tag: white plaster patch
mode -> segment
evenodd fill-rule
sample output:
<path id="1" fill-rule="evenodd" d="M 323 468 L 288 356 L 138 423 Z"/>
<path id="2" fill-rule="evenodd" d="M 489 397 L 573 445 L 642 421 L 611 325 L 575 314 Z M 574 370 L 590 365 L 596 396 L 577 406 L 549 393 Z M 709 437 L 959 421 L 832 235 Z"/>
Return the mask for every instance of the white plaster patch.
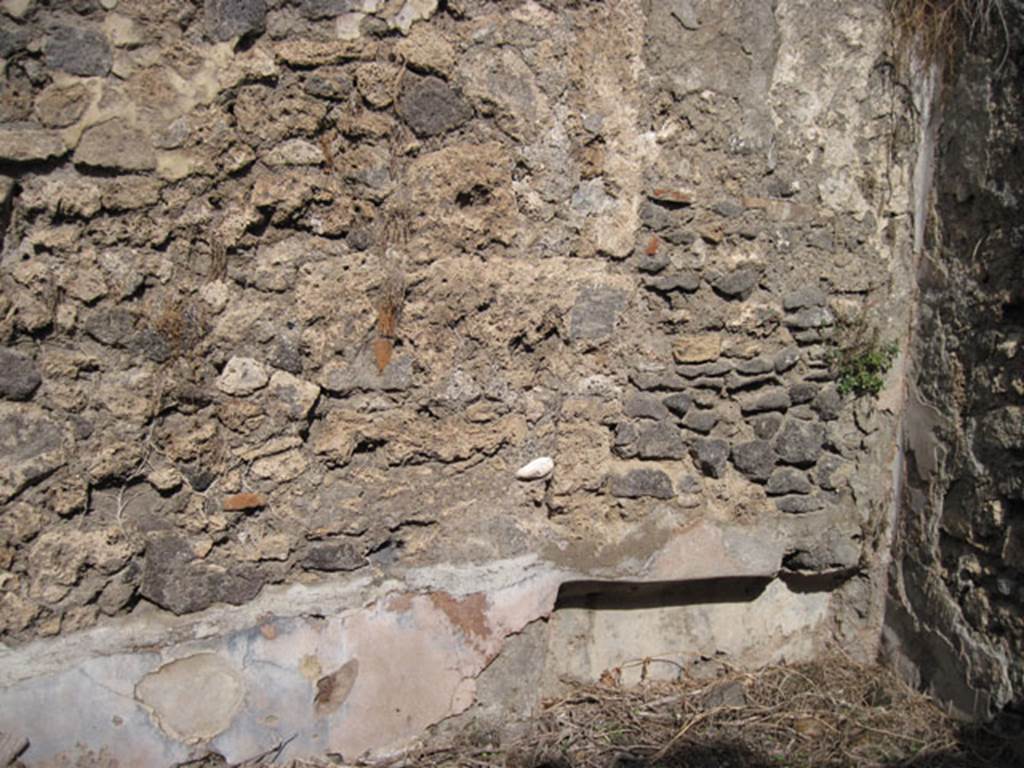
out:
<path id="1" fill-rule="evenodd" d="M 244 697 L 244 688 L 238 672 L 228 659 L 212 653 L 202 653 L 169 662 L 143 678 L 135 688 L 135 697 L 149 709 L 156 724 L 170 737 L 189 744 L 214 737 L 228 728 Z"/>

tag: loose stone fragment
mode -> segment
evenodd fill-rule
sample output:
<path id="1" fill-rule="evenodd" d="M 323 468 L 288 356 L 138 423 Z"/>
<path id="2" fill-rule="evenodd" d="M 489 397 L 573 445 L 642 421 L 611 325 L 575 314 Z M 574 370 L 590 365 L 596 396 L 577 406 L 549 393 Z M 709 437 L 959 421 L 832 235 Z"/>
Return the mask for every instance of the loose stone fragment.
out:
<path id="1" fill-rule="evenodd" d="M 696 196 L 692 191 L 679 188 L 669 187 L 657 187 L 648 192 L 648 197 L 654 201 L 672 206 L 687 206 L 691 205 L 695 202 Z"/>
<path id="2" fill-rule="evenodd" d="M 837 490 L 841 484 L 837 480 L 836 475 L 845 463 L 839 458 L 833 455 L 826 454 L 820 458 L 816 467 L 815 480 L 820 487 L 826 490 Z"/>
<path id="3" fill-rule="evenodd" d="M 456 54 L 450 43 L 431 25 L 421 24 L 413 27 L 409 36 L 396 44 L 396 51 L 410 69 L 446 77 L 454 70 L 456 63 Z"/>
<path id="4" fill-rule="evenodd" d="M 527 481 L 545 478 L 553 472 L 554 468 L 554 460 L 550 457 L 540 457 L 531 461 L 519 469 L 516 473 L 516 478 Z"/>
<path id="5" fill-rule="evenodd" d="M 641 498 L 645 497 L 670 500 L 674 495 L 671 479 L 662 471 L 653 469 L 634 469 L 623 475 L 613 475 L 610 484 L 610 491 L 612 495 L 621 498 Z"/>
<path id="6" fill-rule="evenodd" d="M 141 579 L 140 594 L 154 603 L 179 615 L 199 611 L 217 602 L 239 605 L 249 601 L 260 591 L 261 583 L 245 571 L 237 568 L 226 570 L 195 560 L 193 550 L 183 535 L 170 531 L 153 533 L 147 540 L 144 566 Z"/>
<path id="7" fill-rule="evenodd" d="M 44 412 L 26 404 L 0 403 L 0 506 L 28 485 L 48 476 L 65 463 L 62 432 L 58 425 L 45 416 Z"/>
<path id="8" fill-rule="evenodd" d="M 631 458 L 635 457 L 637 452 L 636 443 L 638 436 L 637 428 L 631 422 L 622 422 L 617 425 L 614 435 L 613 453 L 622 458 Z"/>
<path id="9" fill-rule="evenodd" d="M 349 364 L 337 363 L 328 363 L 321 372 L 320 383 L 324 390 L 340 395 L 346 395 L 356 391 L 378 391 L 391 392 L 404 391 L 413 385 L 413 359 L 404 355 L 393 359 L 382 373 L 370 357 L 362 357 Z"/>
<path id="10" fill-rule="evenodd" d="M 829 525 L 810 541 L 802 543 L 799 549 L 786 558 L 786 566 L 790 569 L 817 571 L 852 568 L 859 564 L 861 556 L 861 546 L 858 540 L 859 530 L 844 530 L 845 526 L 834 527 Z"/>
<path id="11" fill-rule="evenodd" d="M 277 412 L 292 420 L 305 420 L 315 404 L 320 393 L 320 389 L 317 385 L 299 378 L 285 371 L 275 371 L 270 379 L 268 387 L 268 394 L 270 402 L 270 410 Z"/>
<path id="12" fill-rule="evenodd" d="M 118 307 L 109 310 L 97 312 L 89 317 L 84 326 L 85 332 L 98 341 L 109 346 L 122 346 L 133 336 L 138 318 L 135 314 L 126 309 Z"/>
<path id="13" fill-rule="evenodd" d="M 637 265 L 638 271 L 647 274 L 656 274 L 661 272 L 671 264 L 671 261 L 666 254 L 653 254 L 651 255 L 646 255 L 638 260 Z"/>
<path id="14" fill-rule="evenodd" d="M 53 84 L 44 89 L 37 97 L 35 103 L 35 112 L 42 124 L 52 128 L 62 128 L 71 125 L 81 118 L 88 106 L 89 100 L 89 91 L 82 83 L 72 83 L 65 85 L 59 85 Z"/>

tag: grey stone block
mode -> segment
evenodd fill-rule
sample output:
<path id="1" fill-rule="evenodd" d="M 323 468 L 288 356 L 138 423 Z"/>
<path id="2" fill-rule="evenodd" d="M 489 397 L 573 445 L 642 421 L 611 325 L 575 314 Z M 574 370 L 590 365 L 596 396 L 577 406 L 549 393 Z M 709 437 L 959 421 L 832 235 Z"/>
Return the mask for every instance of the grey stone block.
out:
<path id="1" fill-rule="evenodd" d="M 610 491 L 612 495 L 621 498 L 641 498 L 645 497 L 670 500 L 674 495 L 671 479 L 662 471 L 653 469 L 634 469 L 623 475 L 613 475 L 610 482 Z"/>
<path id="2" fill-rule="evenodd" d="M 206 0 L 204 5 L 206 29 L 212 39 L 223 42 L 239 37 L 260 34 L 265 30 L 266 10 L 265 0 Z"/>
<path id="3" fill-rule="evenodd" d="M 570 314 L 570 337 L 573 341 L 580 340 L 598 340 L 606 338 L 612 334 L 616 323 L 627 303 L 626 291 L 602 286 L 586 286 L 581 290 Z"/>
<path id="4" fill-rule="evenodd" d="M 637 440 L 638 455 L 642 458 L 651 459 L 679 459 L 685 457 L 687 450 L 679 429 L 674 425 L 668 422 L 661 422 L 657 424 L 640 428 Z"/>
<path id="5" fill-rule="evenodd" d="M 670 414 L 669 410 L 657 396 L 645 393 L 634 393 L 625 400 L 623 410 L 626 416 L 637 418 L 645 418 L 659 420 L 668 418 Z"/>
<path id="6" fill-rule="evenodd" d="M 32 358 L 19 352 L 5 348 L 0 348 L 0 398 L 19 401 L 29 400 L 41 383 L 41 377 Z"/>
<path id="7" fill-rule="evenodd" d="M 791 467 L 779 467 L 772 472 L 766 485 L 766 492 L 770 495 L 801 494 L 809 494 L 813 488 L 805 472 Z"/>
<path id="8" fill-rule="evenodd" d="M 809 466 L 815 463 L 821 454 L 825 436 L 825 429 L 821 424 L 799 421 L 791 418 L 785 425 L 775 440 L 775 449 L 781 460 L 785 463 L 799 466 Z"/>
<path id="9" fill-rule="evenodd" d="M 740 472 L 753 481 L 761 483 L 765 482 L 770 476 L 778 458 L 770 442 L 762 440 L 756 440 L 736 445 L 732 451 L 732 460 L 734 465 Z"/>
<path id="10" fill-rule="evenodd" d="M 451 131 L 467 122 L 473 115 L 473 109 L 460 93 L 439 78 L 431 76 L 423 77 L 406 75 L 397 105 L 397 114 L 419 137 L 432 137 Z"/>
<path id="11" fill-rule="evenodd" d="M 85 77 L 101 77 L 109 74 L 112 64 L 112 53 L 109 43 L 104 35 L 98 31 L 83 27 L 59 26 L 52 31 L 45 44 L 46 63 L 53 68 L 62 70 L 70 74 Z"/>
<path id="12" fill-rule="evenodd" d="M 724 474 L 729 454 L 729 446 L 725 441 L 717 439 L 700 439 L 694 443 L 691 449 L 691 455 L 695 465 L 704 475 L 719 478 Z"/>

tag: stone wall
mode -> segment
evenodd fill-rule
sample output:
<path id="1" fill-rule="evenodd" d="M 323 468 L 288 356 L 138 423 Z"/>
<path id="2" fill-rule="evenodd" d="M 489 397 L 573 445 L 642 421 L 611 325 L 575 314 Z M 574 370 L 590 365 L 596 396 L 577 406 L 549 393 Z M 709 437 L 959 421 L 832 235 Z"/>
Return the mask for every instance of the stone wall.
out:
<path id="1" fill-rule="evenodd" d="M 897 536 L 887 635 L 890 653 L 919 684 L 930 689 L 968 716 L 988 718 L 1005 708 L 1018 712 L 1024 702 L 1024 625 L 1021 620 L 1024 597 L 1024 389 L 1024 274 L 1021 253 L 1024 233 L 1019 210 L 1024 194 L 1024 167 L 1020 161 L 1024 107 L 1020 4 L 1006 4 L 1007 27 L 998 22 L 958 55 L 935 101 L 935 181 L 918 275 L 920 298 L 906 426 L 906 479 L 904 511 Z"/>
<path id="2" fill-rule="evenodd" d="M 0 130 L 4 243 L 0 274 L 0 633 L 0 730 L 29 730 L 37 765 L 80 747 L 160 765 L 209 749 L 242 760 L 297 731 L 297 755 L 390 748 L 474 702 L 477 678 L 512 636 L 551 614 L 565 583 L 761 581 L 748 626 L 773 636 L 770 651 L 671 625 L 672 654 L 686 663 L 732 651 L 735 663 L 816 653 L 830 641 L 871 656 L 880 620 L 902 366 L 891 372 L 881 398 L 840 396 L 828 355 L 844 319 L 899 339 L 909 316 L 911 144 L 903 95 L 887 62 L 888 22 L 882 1 L 634 0 L 595 3 L 461 0 L 74 0 L 4 0 L 0 31 L 6 81 Z M 82 728 L 40 727 L 33 716 L 70 691 L 95 702 Z M 205 717 L 183 722 L 174 710 L 197 676 L 219 681 Z M 383 712 L 396 696 L 417 704 L 368 731 L 358 712 Z M 542 638 L 540 651 L 575 672 L 590 668 Z M 553 458 L 554 471 L 523 480 L 515 472 L 536 457 Z M 595 637 L 595 665 L 629 654 Z M 692 597 L 716 604 L 720 588 Z"/>

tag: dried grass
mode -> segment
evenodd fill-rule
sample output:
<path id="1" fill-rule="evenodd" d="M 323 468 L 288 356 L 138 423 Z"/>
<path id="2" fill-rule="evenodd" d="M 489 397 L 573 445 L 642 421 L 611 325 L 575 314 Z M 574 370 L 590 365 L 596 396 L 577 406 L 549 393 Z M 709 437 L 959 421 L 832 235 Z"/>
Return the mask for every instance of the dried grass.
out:
<path id="1" fill-rule="evenodd" d="M 1007 41 L 1009 33 L 1005 4 L 1006 0 L 890 0 L 890 10 L 893 21 L 898 51 L 905 54 L 914 50 L 926 63 L 941 62 L 948 68 L 955 61 L 957 50 L 981 34 L 986 34 L 994 27 L 1001 28 Z"/>
<path id="2" fill-rule="evenodd" d="M 500 744 L 492 733 L 468 729 L 444 743 L 428 740 L 420 746 L 390 760 L 373 762 L 295 761 L 292 768 L 331 766 L 396 768 L 878 768 L 885 765 L 912 768 L 999 768 L 1024 764 L 1020 753 L 1014 754 L 1013 740 L 991 728 L 967 729 L 928 698 L 910 688 L 888 670 L 838 657 L 809 664 L 771 666 L 756 672 L 731 671 L 713 680 L 645 684 L 634 688 L 605 685 L 575 687 L 567 697 L 546 703 L 541 714 L 523 727 L 522 736 Z"/>

